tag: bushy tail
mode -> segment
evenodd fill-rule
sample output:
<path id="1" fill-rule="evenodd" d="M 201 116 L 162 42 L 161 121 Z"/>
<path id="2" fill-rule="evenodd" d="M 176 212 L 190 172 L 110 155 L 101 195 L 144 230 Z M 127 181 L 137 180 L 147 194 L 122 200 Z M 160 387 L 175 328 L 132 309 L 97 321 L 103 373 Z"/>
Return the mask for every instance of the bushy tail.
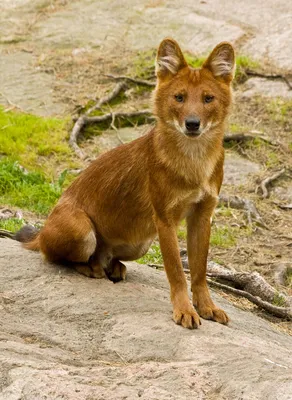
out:
<path id="1" fill-rule="evenodd" d="M 14 236 L 14 239 L 18 241 L 23 243 L 23 247 L 30 250 L 37 251 L 40 249 L 39 242 L 39 230 L 31 225 L 26 225 L 20 229 Z"/>

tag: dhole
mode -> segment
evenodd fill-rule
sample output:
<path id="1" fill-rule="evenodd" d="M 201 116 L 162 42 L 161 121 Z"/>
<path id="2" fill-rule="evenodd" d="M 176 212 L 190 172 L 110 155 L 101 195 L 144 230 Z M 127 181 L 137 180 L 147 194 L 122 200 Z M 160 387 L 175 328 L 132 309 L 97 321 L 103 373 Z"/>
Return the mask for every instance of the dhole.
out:
<path id="1" fill-rule="evenodd" d="M 234 74 L 235 60 L 233 47 L 225 42 L 218 44 L 199 70 L 189 67 L 178 44 L 174 40 L 166 38 L 159 46 L 156 62 L 157 84 L 154 95 L 154 113 L 157 119 L 156 125 L 149 133 L 138 139 L 114 149 L 98 157 L 73 183 L 64 193 L 49 216 L 43 229 L 34 233 L 24 228 L 18 236 L 27 249 L 40 250 L 50 262 L 70 262 L 80 272 L 90 277 L 99 278 L 107 277 L 115 282 L 125 278 L 126 268 L 121 261 L 136 260 L 145 254 L 154 238 L 158 235 L 167 276 L 169 280 L 174 321 L 186 328 L 197 328 L 200 324 L 199 316 L 225 324 L 229 321 L 226 313 L 215 305 L 211 299 L 206 281 L 206 267 L 210 233 L 211 218 L 215 207 L 223 176 L 224 149 L 222 145 L 225 122 L 231 101 L 231 83 Z M 189 299 L 186 280 L 181 263 L 176 231 L 179 223 L 185 217 L 187 222 L 187 244 L 189 264 L 191 274 L 192 304 Z"/>

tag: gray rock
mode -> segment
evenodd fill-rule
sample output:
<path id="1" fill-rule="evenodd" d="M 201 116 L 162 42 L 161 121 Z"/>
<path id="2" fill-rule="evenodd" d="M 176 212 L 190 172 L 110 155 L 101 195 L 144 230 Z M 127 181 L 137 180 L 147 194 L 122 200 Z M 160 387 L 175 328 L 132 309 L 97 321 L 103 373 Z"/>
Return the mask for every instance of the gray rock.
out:
<path id="1" fill-rule="evenodd" d="M 260 171 L 260 165 L 253 162 L 247 159 L 242 157 L 236 153 L 230 151 L 226 151 L 225 154 L 224 172 L 224 176 L 223 185 L 242 185 L 248 182 L 249 177 L 254 174 Z"/>
<path id="2" fill-rule="evenodd" d="M 5 97 L 25 110 L 36 114 L 47 115 L 65 114 L 68 109 L 65 99 L 62 103 L 51 95 L 56 87 L 68 83 L 52 71 L 48 74 L 32 68 L 41 52 L 49 55 L 67 50 L 76 58 L 76 49 L 85 49 L 89 52 L 93 49 L 100 55 L 100 59 L 111 59 L 114 65 L 121 59 L 136 52 L 156 48 L 163 37 L 172 36 L 178 40 L 184 50 L 197 54 L 205 54 L 221 41 L 231 41 L 242 54 L 247 54 L 261 63 L 269 63 L 291 72 L 292 46 L 288 45 L 292 36 L 290 3 L 285 0 L 271 1 L 252 0 L 238 1 L 229 0 L 214 2 L 208 0 L 197 2 L 190 0 L 175 1 L 129 0 L 123 2 L 117 1 L 86 0 L 49 2 L 41 0 L 2 0 L 0 6 L 0 29 L 1 91 L 4 96 L 1 101 L 5 104 Z M 73 91 L 67 96 L 73 99 L 76 82 L 70 82 Z M 101 73 L 100 66 L 97 66 L 97 74 Z M 79 51 L 79 58 L 83 56 Z"/>
<path id="3" fill-rule="evenodd" d="M 120 145 L 122 140 L 123 143 L 127 143 L 138 138 L 144 134 L 150 131 L 151 127 L 148 125 L 141 125 L 143 126 L 138 126 L 134 128 L 130 127 L 122 128 L 118 130 L 118 133 L 112 129 L 105 131 L 100 135 L 93 137 L 94 144 L 101 150 L 101 152 L 109 150 Z"/>
<path id="4" fill-rule="evenodd" d="M 287 400 L 292 398 L 292 338 L 276 331 L 269 323 L 250 313 L 236 308 L 224 299 L 212 292 L 214 300 L 230 314 L 231 322 L 228 327 L 205 320 L 198 330 L 187 330 L 172 323 L 168 284 L 164 273 L 135 263 L 128 263 L 128 282 L 114 284 L 105 280 L 92 280 L 77 274 L 73 271 L 43 262 L 39 254 L 23 250 L 18 243 L 8 239 L 0 239 L 0 298 L 1 302 L 0 361 L 0 398 L 4 400 L 26 399 L 33 400 L 51 399 L 86 400 L 100 399 L 111 400 L 118 399 L 171 400 L 200 399 Z"/>
<path id="5" fill-rule="evenodd" d="M 242 90 L 242 96 L 248 98 L 256 96 L 260 96 L 267 97 L 271 98 L 280 97 L 287 99 L 292 99 L 292 92 L 284 81 L 280 80 L 270 80 L 262 78 L 257 77 L 251 78 L 243 85 Z"/>
<path id="6" fill-rule="evenodd" d="M 32 54 L 21 52 L 14 52 L 16 53 L 2 55 L 1 52 L 0 63 L 0 103 L 7 105 L 7 99 L 16 106 L 27 112 L 43 116 L 56 115 L 61 115 L 65 113 L 66 105 L 60 102 L 54 98 L 53 93 L 54 76 L 43 72 L 37 69 L 33 66 L 35 59 Z"/>
<path id="7" fill-rule="evenodd" d="M 292 184 L 291 182 L 287 182 L 285 187 L 279 186 L 277 186 L 272 189 L 272 193 L 280 200 L 285 202 L 286 203 L 292 203 Z"/>

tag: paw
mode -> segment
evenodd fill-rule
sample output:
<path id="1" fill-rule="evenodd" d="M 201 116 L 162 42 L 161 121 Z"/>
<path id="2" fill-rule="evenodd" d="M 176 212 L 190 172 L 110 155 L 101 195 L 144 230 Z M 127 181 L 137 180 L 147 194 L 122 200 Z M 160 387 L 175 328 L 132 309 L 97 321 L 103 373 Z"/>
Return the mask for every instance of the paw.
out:
<path id="1" fill-rule="evenodd" d="M 106 278 L 106 275 L 103 269 L 98 268 L 94 269 L 87 265 L 74 265 L 75 269 L 81 274 L 86 276 L 90 278 L 94 278 L 99 279 Z"/>
<path id="2" fill-rule="evenodd" d="M 198 306 L 197 305 L 197 310 L 200 316 L 205 319 L 215 321 L 225 325 L 227 325 L 229 321 L 229 318 L 225 311 L 221 309 L 216 307 L 215 305 L 211 306 L 205 305 L 207 306 L 202 305 Z"/>
<path id="3" fill-rule="evenodd" d="M 106 269 L 106 272 L 108 279 L 115 283 L 126 279 L 126 272 L 127 270 L 125 265 L 119 261 L 117 260 L 113 260 L 109 268 Z"/>
<path id="4" fill-rule="evenodd" d="M 201 323 L 198 313 L 195 310 L 190 304 L 188 307 L 174 307 L 173 314 L 173 319 L 176 324 L 181 325 L 185 328 L 192 329 L 197 329 Z"/>

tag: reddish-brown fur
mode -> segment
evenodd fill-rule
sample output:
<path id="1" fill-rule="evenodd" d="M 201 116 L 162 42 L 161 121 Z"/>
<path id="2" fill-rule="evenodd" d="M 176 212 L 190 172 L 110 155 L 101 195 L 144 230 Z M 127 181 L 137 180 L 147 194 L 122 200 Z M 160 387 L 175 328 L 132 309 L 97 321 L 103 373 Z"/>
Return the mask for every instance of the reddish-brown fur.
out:
<path id="1" fill-rule="evenodd" d="M 198 327 L 200 323 L 199 316 L 227 324 L 228 318 L 224 311 L 216 307 L 210 297 L 206 281 L 206 266 L 209 243 L 211 218 L 222 182 L 224 153 L 222 145 L 225 121 L 231 100 L 230 85 L 234 70 L 234 53 L 231 44 L 223 43 L 215 48 L 201 69 L 193 69 L 188 67 L 177 43 L 171 39 L 164 39 L 159 48 L 157 58 L 157 75 L 158 81 L 154 96 L 154 109 L 158 124 L 148 134 L 130 143 L 114 149 L 100 156 L 82 173 L 64 193 L 37 237 L 24 246 L 32 250 L 40 249 L 49 261 L 68 261 L 75 264 L 77 270 L 89 276 L 100 278 L 106 276 L 115 281 L 125 278 L 125 267 L 120 261 L 134 260 L 146 253 L 153 239 L 158 235 L 166 271 L 170 285 L 174 321 L 188 328 Z M 185 217 L 187 221 L 189 266 L 191 273 L 191 285 L 196 312 L 188 297 L 186 279 L 181 265 L 176 230 L 179 223 Z M 196 136 L 186 131 L 186 120 L 190 117 L 200 118 L 201 135 Z M 207 103 L 208 96 L 215 96 Z"/>

